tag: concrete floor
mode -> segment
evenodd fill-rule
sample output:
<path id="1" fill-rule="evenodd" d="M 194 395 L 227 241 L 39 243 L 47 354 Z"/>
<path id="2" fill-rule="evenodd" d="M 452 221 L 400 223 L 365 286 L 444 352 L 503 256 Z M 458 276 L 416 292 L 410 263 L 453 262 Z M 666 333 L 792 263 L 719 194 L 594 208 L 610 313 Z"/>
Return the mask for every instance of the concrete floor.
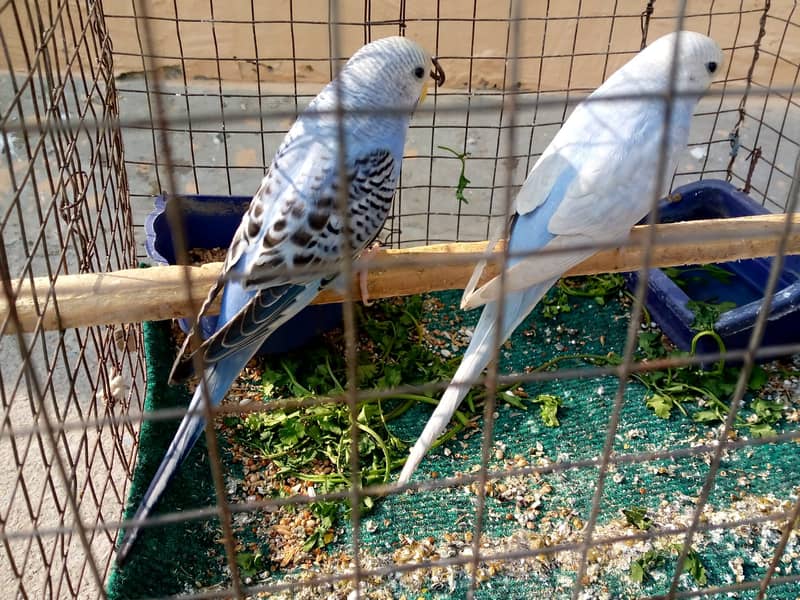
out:
<path id="1" fill-rule="evenodd" d="M 514 154 L 512 184 L 520 185 L 532 163 L 527 157 L 542 152 L 558 129 L 566 110 L 563 98 L 541 98 L 549 104 L 535 108 L 536 95 L 521 95 L 512 154 L 499 128 L 501 97 L 492 94 L 448 95 L 447 91 L 425 104 L 436 112 L 416 116 L 408 137 L 401 189 L 385 237 L 395 247 L 455 240 L 467 241 L 485 239 L 490 228 L 503 223 L 503 161 L 496 158 Z M 167 137 L 171 150 L 172 175 L 166 167 L 166 157 L 148 126 L 156 107 L 148 101 L 142 76 L 131 76 L 117 81 L 120 117 L 126 122 L 143 121 L 144 126 L 123 128 L 125 163 L 130 189 L 137 256 L 145 260 L 143 222 L 152 205 L 152 196 L 163 190 L 182 193 L 250 195 L 257 188 L 264 169 L 292 121 L 290 114 L 295 108 L 294 92 L 284 85 L 263 89 L 260 102 L 255 89 L 224 86 L 225 98 L 220 102 L 216 82 L 194 82 L 188 96 L 180 79 L 164 82 L 164 111 L 171 130 Z M 37 526 L 58 526 L 61 522 L 54 507 L 63 501 L 63 485 L 45 469 L 51 455 L 47 449 L 36 450 L 34 437 L 13 434 L 18 447 L 35 449 L 19 458 L 4 430 L 0 441 L 0 460 L 7 465 L 23 462 L 23 469 L 0 469 L 0 509 L 7 533 L 30 530 L 30 517 L 17 482 L 22 478 L 35 498 L 43 500 Z M 769 166 L 773 163 L 786 173 L 792 173 L 800 139 L 800 109 L 773 97 L 765 106 L 763 121 L 784 132 L 783 138 L 748 117 L 740 133 L 743 146 L 761 145 L 764 158 L 757 165 L 753 174 L 754 196 L 777 212 L 785 207 L 790 179 Z M 41 276 L 61 252 L 56 227 L 46 227 L 42 245 L 34 245 L 29 235 L 40 227 L 40 209 L 48 207 L 47 196 L 28 186 L 12 207 L 14 190 L 7 172 L 0 176 L 0 211 L 5 219 L 0 226 L 12 271 L 32 258 L 32 271 Z M 681 157 L 676 185 L 697 179 L 699 170 L 722 178 L 729 158 L 728 136 L 736 120 L 737 97 L 703 100 L 691 134 L 692 147 Z M 51 372 L 57 390 L 68 383 L 74 391 L 69 419 L 96 403 L 91 384 L 97 378 L 97 356 L 87 355 L 88 369 L 77 369 L 81 336 L 51 333 L 33 344 L 39 349 L 61 345 L 61 353 L 44 358 L 40 351 L 33 357 L 41 378 Z M 49 567 L 27 540 L 12 543 L 14 555 L 29 556 L 24 566 L 26 589 L 34 597 L 47 593 L 47 578 L 59 578 L 62 569 L 79 574 L 86 562 L 78 543 L 71 539 L 69 559 L 58 555 Z M 63 447 L 84 458 L 78 480 L 94 477 L 122 490 L 126 469 L 118 459 L 109 471 L 90 449 L 98 444 L 112 455 L 115 451 L 105 429 L 87 441 L 77 432 L 64 438 Z M 24 387 L 8 399 L 7 415 L 15 431 L 32 423 Z M 0 347 L 4 391 L 22 357 L 15 341 L 6 336 Z M 83 515 L 86 522 L 117 518 L 119 511 L 118 494 L 105 489 L 96 509 Z M 470 153 L 465 174 L 472 182 L 465 192 L 468 204 L 459 204 L 454 192 L 461 164 L 438 145 Z M 12 163 L 6 171 L 21 172 L 28 166 L 22 137 L 11 138 Z M 17 589 L 14 575 L 6 558 L 0 561 L 0 585 L 4 590 Z M 111 547 L 108 537 L 99 535 L 92 550 L 103 569 Z M 47 182 L 46 165 L 53 166 L 53 150 L 44 148 L 51 160 L 38 160 L 34 170 L 36 180 Z M 11 87 L 0 76 L 0 107 L 11 101 Z M 743 178 L 747 174 L 746 151 L 739 152 L 734 172 Z M 96 591 L 85 573 L 79 585 L 81 597 L 91 597 Z M 760 116 L 763 99 L 754 98 L 748 106 L 749 113 Z M 301 108 L 318 87 L 303 87 Z M 89 136 L 79 136 L 79 146 L 88 153 L 91 145 Z M 259 106 L 262 111 L 280 111 L 282 116 L 258 118 Z M 49 549 L 52 537 L 43 542 Z"/>

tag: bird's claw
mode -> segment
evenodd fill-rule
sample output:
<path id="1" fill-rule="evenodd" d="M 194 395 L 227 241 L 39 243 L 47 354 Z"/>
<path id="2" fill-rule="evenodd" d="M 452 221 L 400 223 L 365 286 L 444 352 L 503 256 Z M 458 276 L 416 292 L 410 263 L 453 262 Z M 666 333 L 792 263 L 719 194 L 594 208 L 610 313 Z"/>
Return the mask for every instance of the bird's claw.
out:
<path id="1" fill-rule="evenodd" d="M 364 306 L 370 306 L 375 303 L 369 299 L 368 284 L 368 273 L 366 269 L 362 269 L 359 273 L 359 285 L 361 300 Z M 361 255 L 362 257 L 366 257 L 377 252 L 381 245 L 380 242 L 375 242 L 363 251 Z"/>

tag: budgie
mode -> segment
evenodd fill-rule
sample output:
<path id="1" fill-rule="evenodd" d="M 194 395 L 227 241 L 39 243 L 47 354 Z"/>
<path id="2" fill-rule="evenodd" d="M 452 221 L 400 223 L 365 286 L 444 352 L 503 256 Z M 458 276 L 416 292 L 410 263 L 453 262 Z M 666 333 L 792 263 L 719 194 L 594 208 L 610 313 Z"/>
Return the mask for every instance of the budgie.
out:
<path id="1" fill-rule="evenodd" d="M 475 289 L 485 262 L 478 266 L 462 297 L 462 309 L 486 304 L 458 370 L 412 450 L 399 478 L 399 484 L 407 483 L 421 461 L 491 357 L 499 325 L 501 342 L 506 340 L 563 273 L 598 251 L 590 246 L 599 243 L 622 243 L 633 226 L 648 214 L 654 195 L 666 192 L 679 155 L 687 145 L 692 115 L 699 99 L 706 92 L 724 59 L 718 43 L 704 35 L 687 31 L 670 33 L 654 41 L 608 78 L 587 100 L 578 105 L 533 167 L 514 201 L 509 238 L 509 259 L 505 269 L 505 296 L 500 298 L 500 276 Z M 669 91 L 673 56 L 676 62 L 670 112 L 668 116 L 664 97 Z M 523 256 L 513 256 L 537 251 L 583 246 L 571 251 Z M 667 160 L 659 182 L 658 162 Z M 662 141 L 666 135 L 666 154 L 662 156 Z M 497 322 L 502 301 L 502 323 Z M 628 98 L 613 101 L 614 95 Z"/>
<path id="2" fill-rule="evenodd" d="M 287 133 L 236 232 L 227 253 L 220 276 L 200 310 L 202 315 L 221 290 L 221 310 L 216 331 L 200 348 L 205 366 L 204 382 L 197 386 L 188 410 L 201 413 L 206 393 L 213 406 L 219 404 L 244 366 L 270 334 L 312 301 L 319 291 L 333 282 L 343 259 L 344 222 L 338 208 L 340 187 L 346 186 L 351 236 L 349 247 L 356 255 L 377 237 L 387 217 L 399 175 L 411 113 L 427 92 L 430 77 L 439 85 L 444 84 L 444 69 L 419 44 L 402 37 L 388 37 L 365 45 L 352 56 L 335 79 L 316 96 Z M 146 519 L 206 426 L 203 416 L 189 413 L 185 416 L 133 518 Z M 341 182 L 337 155 L 340 149 L 337 116 L 337 90 L 345 116 L 343 121 L 346 182 Z M 135 525 L 127 531 L 116 556 L 119 565 L 125 561 L 140 531 Z M 173 380 L 191 370 L 191 356 L 185 344 L 173 369 Z"/>

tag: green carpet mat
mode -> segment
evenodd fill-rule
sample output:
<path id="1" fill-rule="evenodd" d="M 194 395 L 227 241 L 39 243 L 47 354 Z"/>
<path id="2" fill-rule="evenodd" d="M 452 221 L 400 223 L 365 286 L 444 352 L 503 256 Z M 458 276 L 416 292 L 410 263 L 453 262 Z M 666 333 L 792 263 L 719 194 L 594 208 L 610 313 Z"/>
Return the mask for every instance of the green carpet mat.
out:
<path id="1" fill-rule="evenodd" d="M 492 468 L 590 459 L 600 454 L 617 387 L 616 377 L 537 382 L 523 386 L 528 395 L 551 394 L 562 398 L 558 427 L 545 426 L 536 406 L 523 411 L 508 405 L 499 405 Z M 579 541 L 583 523 L 588 518 L 598 470 L 589 466 L 537 477 L 509 478 L 492 483 L 487 501 L 484 552 L 507 552 Z M 477 497 L 473 485 L 385 498 L 362 519 L 362 566 L 378 567 L 440 556 L 457 556 L 469 548 Z M 189 522 L 147 529 L 125 568 L 112 571 L 108 586 L 110 600 L 161 596 L 222 588 L 229 583 L 217 520 Z M 688 522 L 707 471 L 706 456 L 694 456 L 619 466 L 608 475 L 596 537 L 635 534 L 621 510 L 644 507 L 654 528 Z M 588 298 L 571 298 L 572 311 L 547 319 L 539 306 L 518 329 L 501 352 L 501 371 L 518 372 L 564 354 L 622 352 L 629 308 L 615 299 L 601 305 Z M 800 483 L 796 443 L 774 443 L 727 452 L 704 520 L 722 524 L 790 507 Z M 666 591 L 674 568 L 677 537 L 660 541 L 604 546 L 591 551 L 587 585 L 588 598 L 635 598 Z M 759 579 L 781 534 L 777 523 L 765 523 L 698 534 L 694 544 L 694 576 L 683 575 L 681 589 L 728 584 Z M 477 598 L 569 597 L 577 564 L 576 554 L 563 552 L 513 562 L 481 564 Z M 662 420 L 644 405 L 645 388 L 636 382 L 628 384 L 614 451 L 624 453 L 682 448 L 707 442 L 713 428 L 677 414 Z M 336 572 L 335 561 L 309 561 L 304 568 L 279 568 L 280 557 L 270 557 L 258 516 L 239 515 L 234 523 L 240 545 L 251 554 L 243 576 L 252 584 L 302 580 L 319 573 Z M 367 598 L 463 598 L 470 581 L 465 567 L 456 567 L 373 579 L 364 587 Z M 174 352 L 167 322 L 145 325 L 148 372 L 147 411 L 189 403 L 188 390 L 165 385 Z M 172 483 L 158 513 L 214 504 L 214 495 L 203 442 Z M 125 516 L 131 516 L 176 428 L 176 421 L 142 424 L 138 462 Z M 434 450 L 422 464 L 416 479 L 467 472 L 479 462 L 481 435 L 474 429 Z M 474 327 L 480 311 L 458 311 L 459 292 L 430 295 L 441 301 L 441 309 L 431 312 L 426 328 L 445 332 Z M 392 425 L 396 435 L 413 442 L 430 413 L 430 406 L 419 405 Z M 346 598 L 352 588 L 344 582 L 267 597 Z M 324 552 L 346 566 L 351 538 L 348 521 L 341 520 L 333 543 Z M 800 545 L 793 535 L 778 575 L 792 575 L 800 570 Z M 799 583 L 771 587 L 769 598 L 798 598 Z M 242 475 L 240 464 L 226 464 L 229 489 Z M 642 581 L 634 581 L 637 560 L 643 567 Z M 797 425 L 785 422 L 776 428 L 783 432 Z M 752 598 L 756 592 L 740 592 L 732 597 Z M 575 360 L 559 367 L 586 365 Z M 253 549 L 265 554 L 256 560 Z"/>
<path id="2" fill-rule="evenodd" d="M 183 593 L 222 579 L 220 561 L 208 555 L 218 536 L 219 522 L 215 521 L 189 521 L 143 529 L 135 550 L 123 569 L 113 568 L 107 586 L 108 598 L 120 600 L 130 598 L 159 597 Z M 145 323 L 143 329 L 147 370 L 146 412 L 186 406 L 191 398 L 185 386 L 171 386 L 167 383 L 174 356 L 174 343 L 171 338 L 170 323 L 166 322 Z M 205 440 L 201 437 L 194 451 L 170 484 L 156 514 L 214 505 L 215 500 L 213 484 L 208 466 Z M 176 430 L 179 419 L 159 421 L 144 421 L 140 430 L 138 459 L 129 492 L 128 504 L 123 516 L 127 519 L 132 517 Z"/>

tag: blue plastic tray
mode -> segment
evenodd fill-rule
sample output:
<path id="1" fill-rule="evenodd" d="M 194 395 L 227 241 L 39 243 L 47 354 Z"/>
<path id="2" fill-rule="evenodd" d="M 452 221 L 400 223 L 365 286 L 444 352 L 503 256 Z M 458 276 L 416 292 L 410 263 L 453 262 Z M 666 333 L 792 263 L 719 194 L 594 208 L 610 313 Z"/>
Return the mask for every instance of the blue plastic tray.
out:
<path id="1" fill-rule="evenodd" d="M 742 349 L 747 346 L 763 297 L 763 293 L 772 263 L 773 258 L 757 258 L 716 264 L 731 274 L 730 281 L 726 284 L 700 270 L 687 273 L 681 280 L 690 282 L 685 291 L 679 287 L 660 269 L 650 269 L 646 305 L 656 323 L 679 348 L 689 351 L 695 332 L 692 328 L 694 313 L 686 307 L 690 299 L 711 302 L 732 301 L 737 307 L 721 314 L 714 327 L 722 338 L 728 350 Z M 673 190 L 682 197 L 678 202 L 661 201 L 659 208 L 659 222 L 665 223 L 681 221 L 736 217 L 770 213 L 765 208 L 725 181 L 703 180 Z M 785 260 L 777 290 L 773 298 L 762 347 L 800 342 L 800 257 L 788 256 Z M 697 353 L 718 352 L 717 344 L 708 337 L 699 340 Z M 626 274 L 629 288 L 634 289 L 638 278 L 635 273 Z"/>
<path id="2" fill-rule="evenodd" d="M 188 248 L 203 248 L 228 247 L 252 197 L 246 196 L 208 196 L 193 195 L 181 197 Z M 272 334 L 259 351 L 260 354 L 282 353 L 302 346 L 318 335 L 339 326 L 342 320 L 342 309 L 340 303 L 307 307 Z M 155 198 L 154 208 L 145 221 L 147 254 L 156 264 L 176 264 L 176 255 L 168 222 L 165 212 L 167 200 L 163 195 Z M 201 333 L 205 339 L 215 331 L 217 316 L 201 317 Z M 188 333 L 190 324 L 189 319 L 179 319 L 180 328 Z"/>

